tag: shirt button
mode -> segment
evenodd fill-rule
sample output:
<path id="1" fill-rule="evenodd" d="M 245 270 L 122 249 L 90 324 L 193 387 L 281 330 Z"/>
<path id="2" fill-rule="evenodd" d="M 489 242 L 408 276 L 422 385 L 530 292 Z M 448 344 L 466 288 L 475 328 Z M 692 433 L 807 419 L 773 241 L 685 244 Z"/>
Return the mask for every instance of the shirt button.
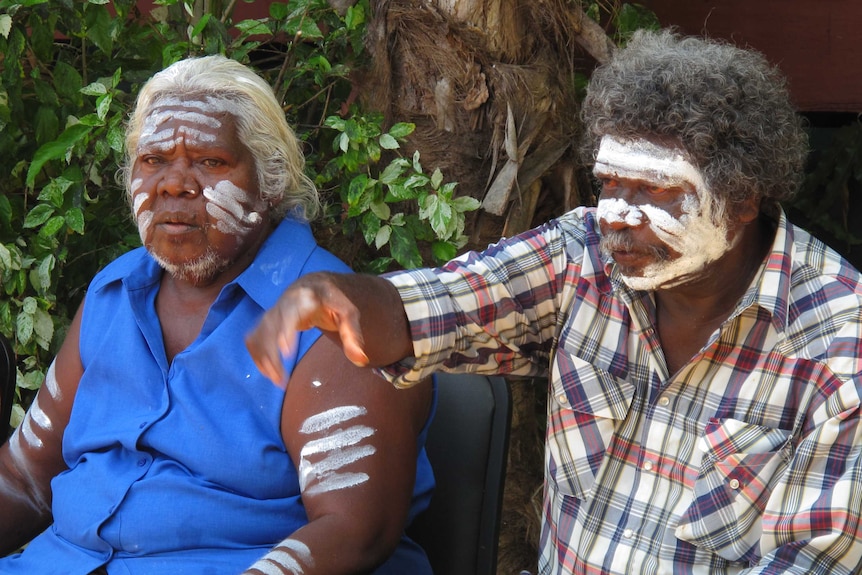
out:
<path id="1" fill-rule="evenodd" d="M 666 406 L 668 405 L 670 401 L 668 397 L 666 396 L 661 396 L 658 402 L 660 406 Z"/>
<path id="2" fill-rule="evenodd" d="M 634 534 L 634 531 L 631 529 L 625 529 L 623 533 L 623 536 L 626 538 L 632 538 Z"/>
<path id="3" fill-rule="evenodd" d="M 643 468 L 643 469 L 647 471 L 651 471 L 653 468 L 653 463 L 649 461 L 648 461 L 644 463 Z"/>
<path id="4" fill-rule="evenodd" d="M 139 424 L 139 429 L 144 429 L 146 426 L 148 422 L 143 422 Z"/>
<path id="5" fill-rule="evenodd" d="M 739 481 L 736 479 L 732 479 L 729 483 L 730 488 L 734 490 L 738 489 L 740 485 Z"/>
<path id="6" fill-rule="evenodd" d="M 138 466 L 141 467 L 145 466 L 147 463 L 147 459 L 143 457 L 139 459 L 137 463 Z"/>
<path id="7" fill-rule="evenodd" d="M 565 394 L 561 394 L 557 398 L 560 404 L 568 404 L 568 399 L 566 395 Z"/>

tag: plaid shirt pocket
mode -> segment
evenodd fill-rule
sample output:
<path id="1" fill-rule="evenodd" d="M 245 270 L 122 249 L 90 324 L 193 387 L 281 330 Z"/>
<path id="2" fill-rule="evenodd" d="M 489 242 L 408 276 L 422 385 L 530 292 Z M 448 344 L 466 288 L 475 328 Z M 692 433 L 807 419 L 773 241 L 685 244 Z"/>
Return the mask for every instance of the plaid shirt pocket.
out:
<path id="1" fill-rule="evenodd" d="M 634 396 L 634 385 L 578 357 L 559 355 L 552 377 L 552 396 L 549 412 L 554 440 L 548 442 L 549 451 L 548 472 L 562 494 L 584 500 L 592 490 L 598 473 L 617 426 L 627 414 Z"/>
<path id="2" fill-rule="evenodd" d="M 773 490 L 787 467 L 792 454 L 791 432 L 730 419 L 710 419 L 700 444 L 704 454 L 699 475 L 694 484 L 693 502 L 684 513 L 676 530 L 676 536 L 732 562 L 755 563 L 762 555 L 760 547 L 762 514 Z"/>

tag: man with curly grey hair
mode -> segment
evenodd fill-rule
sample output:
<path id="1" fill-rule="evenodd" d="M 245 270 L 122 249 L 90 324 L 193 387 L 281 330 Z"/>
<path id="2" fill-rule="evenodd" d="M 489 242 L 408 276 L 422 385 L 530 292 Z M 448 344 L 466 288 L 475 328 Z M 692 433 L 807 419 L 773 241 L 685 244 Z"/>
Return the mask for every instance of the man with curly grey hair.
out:
<path id="1" fill-rule="evenodd" d="M 548 377 L 549 384 L 544 501 L 539 570 L 543 574 L 748 574 L 808 573 L 849 575 L 862 569 L 862 423 L 862 277 L 835 252 L 788 221 L 779 205 L 798 189 L 807 143 L 781 75 L 758 54 L 722 43 L 663 32 L 641 32 L 593 75 L 583 110 L 600 196 L 597 208 L 579 208 L 543 226 L 436 268 L 349 279 L 334 273 L 306 276 L 287 291 L 246 342 L 264 371 L 279 380 L 279 357 L 294 347 L 295 332 L 315 325 L 335 336 L 353 363 L 377 366 L 396 386 L 406 387 L 437 370 Z"/>

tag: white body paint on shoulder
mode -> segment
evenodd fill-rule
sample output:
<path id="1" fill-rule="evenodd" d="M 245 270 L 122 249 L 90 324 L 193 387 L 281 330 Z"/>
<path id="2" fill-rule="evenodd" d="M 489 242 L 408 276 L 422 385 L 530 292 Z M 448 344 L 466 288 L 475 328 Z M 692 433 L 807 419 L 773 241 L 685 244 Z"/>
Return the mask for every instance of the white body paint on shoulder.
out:
<path id="1" fill-rule="evenodd" d="M 368 410 L 361 406 L 340 406 L 310 417 L 300 426 L 300 433 L 307 434 L 329 432 L 326 436 L 307 442 L 300 452 L 299 477 L 300 487 L 304 494 L 314 494 L 353 487 L 367 481 L 369 477 L 366 473 L 344 472 L 343 468 L 353 463 L 376 453 L 376 447 L 364 442 L 375 435 L 375 429 L 362 425 L 355 425 L 346 429 L 337 428 L 333 430 L 336 426 L 366 414 Z"/>
<path id="2" fill-rule="evenodd" d="M 52 398 L 56 401 L 62 400 L 62 392 L 57 381 L 56 376 L 55 359 L 50 365 L 45 377 L 45 385 Z"/>

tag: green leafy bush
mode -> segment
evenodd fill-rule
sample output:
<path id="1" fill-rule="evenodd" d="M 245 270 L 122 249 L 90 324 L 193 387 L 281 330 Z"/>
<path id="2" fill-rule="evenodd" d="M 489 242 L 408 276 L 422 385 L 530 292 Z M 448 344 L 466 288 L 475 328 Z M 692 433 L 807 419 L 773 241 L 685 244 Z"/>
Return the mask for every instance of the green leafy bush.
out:
<path id="1" fill-rule="evenodd" d="M 350 107 L 350 71 L 362 64 L 367 0 L 360 1 L 341 17 L 322 0 L 294 0 L 269 4 L 269 17 L 233 22 L 230 12 L 233 2 L 160 0 L 151 12 L 141 12 L 134 0 L 0 0 L 0 253 L 0 332 L 10 338 L 18 355 L 18 418 L 40 384 L 92 276 L 106 263 L 139 243 L 122 190 L 114 178 L 122 154 L 124 122 L 139 86 L 156 71 L 186 56 L 221 53 L 254 66 L 269 80 L 299 136 L 309 145 L 309 172 L 323 188 L 327 219 L 320 226 L 336 227 L 382 251 L 364 261 L 349 262 L 358 268 L 380 270 L 392 265 L 419 265 L 422 252 L 442 258 L 454 253 L 462 240 L 464 211 L 478 207 L 472 201 L 453 198 L 454 183 L 444 183 L 440 173 L 424 174 L 417 154 L 403 159 L 400 148 L 412 127 L 400 123 L 385 130 L 381 118 Z M 381 163 L 382 150 L 390 160 Z"/>

